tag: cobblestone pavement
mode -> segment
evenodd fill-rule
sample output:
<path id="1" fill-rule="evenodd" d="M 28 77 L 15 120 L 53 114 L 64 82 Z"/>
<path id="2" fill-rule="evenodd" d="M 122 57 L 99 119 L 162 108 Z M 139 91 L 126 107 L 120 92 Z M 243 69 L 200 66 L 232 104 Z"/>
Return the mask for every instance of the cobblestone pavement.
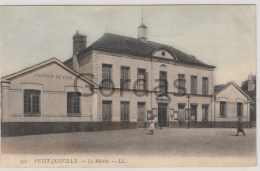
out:
<path id="1" fill-rule="evenodd" d="M 99 154 L 110 154 L 120 155 L 125 154 L 142 156 L 143 155 L 155 156 L 162 155 L 178 156 L 182 157 L 189 156 L 214 157 L 219 156 L 252 157 L 256 157 L 256 129 L 245 129 L 246 136 L 236 136 L 236 129 L 212 128 L 204 129 L 183 129 L 165 128 L 161 130 L 156 128 L 154 135 L 149 134 L 149 129 L 139 129 L 117 130 L 110 131 L 90 132 L 63 133 L 59 134 L 34 135 L 15 137 L 3 137 L 1 140 L 2 154 Z"/>

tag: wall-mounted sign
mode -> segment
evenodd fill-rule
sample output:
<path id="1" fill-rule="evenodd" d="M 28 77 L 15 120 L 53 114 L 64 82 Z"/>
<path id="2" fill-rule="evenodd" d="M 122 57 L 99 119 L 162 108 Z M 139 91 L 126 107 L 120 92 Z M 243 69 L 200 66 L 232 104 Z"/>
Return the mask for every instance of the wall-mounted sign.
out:
<path id="1" fill-rule="evenodd" d="M 35 78 L 41 78 L 56 79 L 62 79 L 73 80 L 73 77 L 72 76 L 60 75 L 51 74 L 41 73 L 36 73 L 32 76 Z"/>

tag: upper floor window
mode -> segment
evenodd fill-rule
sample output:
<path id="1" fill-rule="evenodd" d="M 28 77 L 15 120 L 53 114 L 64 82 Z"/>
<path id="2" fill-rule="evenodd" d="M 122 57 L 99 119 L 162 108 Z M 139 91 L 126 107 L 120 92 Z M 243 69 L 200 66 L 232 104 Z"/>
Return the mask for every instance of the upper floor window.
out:
<path id="1" fill-rule="evenodd" d="M 129 77 L 130 73 L 129 75 L 130 68 L 128 67 L 121 67 L 121 74 L 120 78 L 121 77 L 120 81 L 120 85 L 121 89 L 129 89 L 130 87 L 130 79 L 129 81 L 130 77 L 129 79 L 130 75 Z"/>
<path id="2" fill-rule="evenodd" d="M 70 114 L 80 114 L 80 99 L 81 93 L 75 92 L 68 92 L 67 95 L 67 113 Z"/>
<path id="3" fill-rule="evenodd" d="M 29 89 L 31 90 L 24 90 L 24 113 L 27 114 L 40 114 L 40 101 L 41 91 L 39 90 L 35 90 Z"/>
<path id="4" fill-rule="evenodd" d="M 102 86 L 108 88 L 112 88 L 112 65 L 107 64 L 103 64 L 102 67 Z"/>
<path id="5" fill-rule="evenodd" d="M 204 95 L 208 95 L 208 78 L 207 77 L 203 77 L 202 80 L 202 94 Z"/>
<path id="6" fill-rule="evenodd" d="M 178 93 L 181 94 L 185 94 L 186 93 L 185 84 L 185 75 L 183 74 L 178 74 Z"/>
<path id="7" fill-rule="evenodd" d="M 168 73 L 164 71 L 160 71 L 159 76 L 160 80 L 159 78 L 159 89 L 161 93 L 162 94 L 166 94 L 168 90 L 167 74 Z"/>
<path id="8" fill-rule="evenodd" d="M 238 117 L 242 117 L 243 115 L 243 103 L 239 102 L 237 104 L 237 115 Z"/>
<path id="9" fill-rule="evenodd" d="M 226 102 L 224 101 L 220 101 L 220 117 L 226 117 L 227 107 Z"/>
<path id="10" fill-rule="evenodd" d="M 147 82 L 146 78 L 147 80 L 146 76 L 147 78 L 146 74 L 146 70 L 144 69 L 138 69 L 137 78 L 137 90 L 145 90 L 146 88 L 146 80 Z"/>
<path id="11" fill-rule="evenodd" d="M 197 76 L 191 76 L 191 94 L 197 94 Z"/>

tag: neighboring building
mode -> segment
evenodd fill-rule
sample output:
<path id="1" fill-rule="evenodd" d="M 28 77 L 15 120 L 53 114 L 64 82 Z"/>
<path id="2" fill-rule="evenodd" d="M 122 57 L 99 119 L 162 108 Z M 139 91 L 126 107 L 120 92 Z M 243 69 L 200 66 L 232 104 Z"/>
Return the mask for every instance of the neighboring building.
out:
<path id="1" fill-rule="evenodd" d="M 242 82 L 241 87 L 241 89 L 245 92 L 251 97 L 252 101 L 250 111 L 250 121 L 251 121 L 255 122 L 256 120 L 256 76 L 251 74 L 248 77 L 248 79 Z"/>
<path id="2" fill-rule="evenodd" d="M 213 94 L 214 100 L 214 106 L 215 110 L 214 117 L 216 122 L 223 121 L 237 121 L 239 117 L 240 118 L 244 121 L 250 121 L 250 107 L 251 99 L 237 84 L 233 82 L 230 82 L 224 85 L 219 85 L 215 86 L 215 93 Z"/>
<path id="3" fill-rule="evenodd" d="M 195 57 L 187 54 L 170 46 L 148 41 L 146 36 L 147 28 L 143 23 L 138 27 L 138 39 L 107 33 L 91 45 L 86 48 L 87 43 L 86 36 L 76 33 L 73 37 L 73 57 L 62 63 L 54 58 L 29 68 L 2 78 L 2 134 L 11 135 L 57 132 L 112 129 L 145 127 L 148 120 L 153 116 L 161 126 L 177 127 L 179 118 L 189 119 L 193 123 L 207 123 L 217 121 L 234 121 L 234 119 L 217 117 L 218 113 L 214 113 L 217 108 L 212 95 L 221 98 L 221 93 L 214 94 L 214 66 L 206 64 Z M 247 117 L 247 105 L 248 100 L 246 96 L 241 96 L 241 102 L 243 106 L 243 116 Z M 225 98 L 229 99 L 232 94 L 225 94 Z M 187 114 L 191 117 L 183 116 Z M 14 132 L 18 128 L 18 132 Z"/>

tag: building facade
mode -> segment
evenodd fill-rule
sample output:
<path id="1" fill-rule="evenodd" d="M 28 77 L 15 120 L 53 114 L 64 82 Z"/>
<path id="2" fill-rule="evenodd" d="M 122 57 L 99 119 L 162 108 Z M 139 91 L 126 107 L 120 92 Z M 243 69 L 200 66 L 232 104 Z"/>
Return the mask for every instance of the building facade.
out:
<path id="1" fill-rule="evenodd" d="M 214 91 L 214 66 L 206 64 L 196 58 L 170 46 L 148 41 L 146 36 L 147 28 L 143 23 L 138 29 L 138 39 L 107 33 L 87 48 L 86 36 L 76 33 L 73 37 L 73 56 L 63 63 L 54 58 L 13 74 L 3 77 L 1 81 L 2 109 L 2 135 L 14 135 L 39 133 L 113 129 L 118 128 L 139 128 L 146 127 L 147 122 L 152 118 L 156 119 L 158 127 L 179 127 L 180 120 L 194 127 L 212 127 L 212 123 L 216 121 L 232 121 L 227 119 L 217 119 L 217 106 Z M 20 128 L 18 133 L 13 130 Z"/>
<path id="2" fill-rule="evenodd" d="M 190 110 L 191 119 L 195 121 L 212 121 L 211 96 L 214 90 L 214 70 L 215 66 L 208 65 L 200 61 L 191 55 L 188 55 L 170 46 L 160 44 L 148 41 L 139 30 L 139 39 L 132 38 L 108 33 L 105 34 L 93 44 L 79 53 L 75 55 L 64 63 L 84 76 L 93 76 L 90 79 L 101 87 L 98 97 L 98 121 L 102 121 L 107 120 L 117 122 L 127 121 L 130 122 L 138 122 L 137 125 L 143 127 L 149 118 L 154 117 L 158 124 L 164 126 L 169 126 L 176 122 L 178 118 L 178 111 L 188 109 Z M 190 103 L 188 106 L 187 94 L 190 94 Z M 143 24 L 138 28 L 145 28 Z M 111 80 L 111 83 L 105 81 L 107 79 Z M 103 108 L 108 108 L 108 110 L 103 110 Z"/>
<path id="3" fill-rule="evenodd" d="M 256 82 L 257 84 L 256 79 L 256 75 L 250 74 L 248 75 L 248 79 L 242 82 L 241 87 L 241 89 L 245 92 L 251 97 L 252 101 L 250 108 L 250 121 L 252 121 L 256 126 L 256 105 L 257 107 L 256 102 L 256 86 L 257 88 Z"/>
<path id="4" fill-rule="evenodd" d="M 220 121 L 237 121 L 239 117 L 240 118 L 244 121 L 250 121 L 250 107 L 251 99 L 237 84 L 233 82 L 230 82 L 224 85 L 220 85 L 215 87 L 215 92 L 213 95 L 214 99 L 215 117 L 215 121 L 219 122 Z"/>

